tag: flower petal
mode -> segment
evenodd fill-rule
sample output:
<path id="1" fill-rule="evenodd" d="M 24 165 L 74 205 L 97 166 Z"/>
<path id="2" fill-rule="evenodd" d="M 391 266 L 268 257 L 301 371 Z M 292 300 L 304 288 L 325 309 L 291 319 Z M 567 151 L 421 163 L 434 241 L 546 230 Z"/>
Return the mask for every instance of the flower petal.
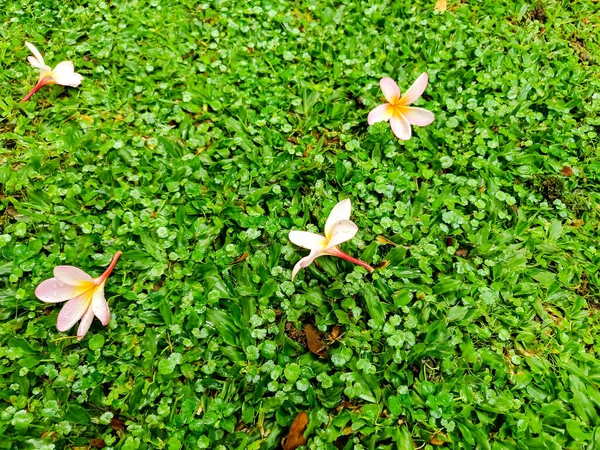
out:
<path id="1" fill-rule="evenodd" d="M 109 323 L 110 319 L 110 312 L 109 307 L 104 295 L 104 282 L 95 289 L 92 299 L 92 309 L 95 315 L 102 323 L 105 327 Z"/>
<path id="2" fill-rule="evenodd" d="M 27 58 L 29 62 L 33 67 L 38 68 L 44 67 L 44 65 L 39 62 L 34 56 L 28 56 L 28 58 Z"/>
<path id="3" fill-rule="evenodd" d="M 408 121 L 401 115 L 393 115 L 390 119 L 390 123 L 392 130 L 396 137 L 402 140 L 409 140 L 411 136 L 411 127 Z"/>
<path id="4" fill-rule="evenodd" d="M 342 220 L 349 220 L 351 213 L 351 203 L 350 199 L 344 199 L 334 206 L 334 207 L 330 213 L 327 220 L 325 224 L 325 235 L 328 241 L 330 241 L 332 236 L 331 232 L 334 225 L 338 222 Z M 329 242 L 326 246 L 330 246 Z"/>
<path id="5" fill-rule="evenodd" d="M 84 283 L 81 282 L 93 282 L 93 278 L 85 272 L 77 267 L 68 265 L 55 266 L 53 273 L 56 278 L 63 283 L 73 286 L 80 286 Z"/>
<path id="6" fill-rule="evenodd" d="M 392 114 L 393 110 L 391 106 L 387 103 L 378 106 L 371 111 L 368 116 L 367 121 L 369 125 L 373 125 L 375 123 L 383 121 L 388 121 Z"/>
<path id="7" fill-rule="evenodd" d="M 426 109 L 413 107 L 402 107 L 402 114 L 408 121 L 411 125 L 415 125 L 424 126 L 431 124 L 434 120 L 434 114 Z"/>
<path id="8" fill-rule="evenodd" d="M 294 266 L 292 274 L 292 282 L 301 268 L 305 268 L 309 266 L 316 258 L 324 254 L 322 250 L 312 250 L 309 255 L 303 258 Z"/>
<path id="9" fill-rule="evenodd" d="M 94 315 L 92 308 L 88 308 L 82 318 L 80 324 L 78 328 L 77 333 L 78 340 L 81 340 L 87 333 L 93 321 Z"/>
<path id="10" fill-rule="evenodd" d="M 289 234 L 289 238 L 291 242 L 303 248 L 311 250 L 323 249 L 327 244 L 327 239 L 323 236 L 313 233 L 304 231 L 300 231 L 292 230 Z"/>
<path id="11" fill-rule="evenodd" d="M 30 58 L 32 57 L 28 57 L 29 62 L 35 67 L 42 68 L 40 67 L 45 65 L 45 64 L 44 60 L 41 54 L 34 45 L 28 42 L 25 42 L 25 44 L 28 48 L 33 54 L 39 65 L 35 65 Z"/>
<path id="12" fill-rule="evenodd" d="M 51 278 L 46 280 L 39 284 L 35 291 L 35 296 L 43 302 L 52 303 L 62 302 L 79 296 L 89 289 L 88 287 L 68 285 L 55 278 Z"/>
<path id="13" fill-rule="evenodd" d="M 68 331 L 76 322 L 80 320 L 90 306 L 92 294 L 92 292 L 90 291 L 68 301 L 59 313 L 57 321 L 57 329 L 60 331 Z"/>
<path id="14" fill-rule="evenodd" d="M 328 242 L 327 249 L 334 247 L 353 238 L 358 231 L 357 225 L 353 222 L 349 220 L 340 220 L 334 224 L 331 228 L 331 237 Z"/>
<path id="15" fill-rule="evenodd" d="M 67 86 L 76 87 L 80 85 L 83 78 L 80 74 L 74 72 L 74 64 L 70 61 L 63 61 L 57 65 L 51 73 L 50 76 L 54 79 L 57 84 Z"/>
<path id="16" fill-rule="evenodd" d="M 402 105 L 410 105 L 419 98 L 420 98 L 427 86 L 428 82 L 428 77 L 427 73 L 422 73 L 406 92 L 399 102 Z"/>
<path id="17" fill-rule="evenodd" d="M 400 90 L 398 86 L 394 80 L 388 77 L 380 79 L 380 86 L 383 94 L 385 98 L 389 103 L 393 103 L 400 98 Z"/>

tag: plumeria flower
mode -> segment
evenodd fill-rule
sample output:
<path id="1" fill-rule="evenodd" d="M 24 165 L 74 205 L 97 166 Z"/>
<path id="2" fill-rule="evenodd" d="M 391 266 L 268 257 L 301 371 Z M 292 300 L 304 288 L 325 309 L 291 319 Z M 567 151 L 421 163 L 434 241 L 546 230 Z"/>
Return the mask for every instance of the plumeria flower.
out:
<path id="1" fill-rule="evenodd" d="M 425 109 L 409 106 L 421 97 L 428 84 L 428 74 L 422 73 L 402 97 L 398 86 L 395 81 L 390 78 L 384 78 L 380 80 L 381 89 L 384 96 L 388 103 L 383 104 L 378 106 L 371 111 L 368 116 L 368 124 L 371 125 L 378 122 L 385 121 L 389 121 L 393 132 L 398 139 L 405 140 L 411 139 L 411 125 L 425 126 L 431 124 L 434 119 L 434 114 Z"/>
<path id="2" fill-rule="evenodd" d="M 65 265 L 54 267 L 54 277 L 44 281 L 35 289 L 35 294 L 38 299 L 47 303 L 67 302 L 59 313 L 57 321 L 57 329 L 62 332 L 69 330 L 76 323 L 81 320 L 77 332 L 77 336 L 80 341 L 88 331 L 95 315 L 105 327 L 110 319 L 109 307 L 104 295 L 104 288 L 106 280 L 114 268 L 122 252 L 118 251 L 114 256 L 109 266 L 101 276 L 95 279 L 77 267 Z"/>
<path id="3" fill-rule="evenodd" d="M 53 69 L 46 65 L 42 56 L 35 46 L 28 42 L 24 43 L 34 55 L 28 57 L 28 60 L 32 66 L 40 69 L 40 74 L 36 85 L 20 102 L 26 102 L 36 92 L 43 86 L 49 84 L 56 84 L 66 86 L 76 87 L 80 85 L 83 77 L 74 71 L 74 64 L 70 61 L 65 61 L 61 62 Z"/>
<path id="4" fill-rule="evenodd" d="M 301 268 L 306 268 L 317 258 L 324 255 L 336 256 L 365 267 L 370 272 L 375 271 L 371 266 L 364 262 L 354 258 L 343 252 L 338 245 L 349 240 L 355 236 L 358 230 L 357 224 L 349 220 L 351 212 L 351 204 L 350 199 L 345 199 L 337 204 L 332 210 L 325 224 L 325 236 L 309 232 L 292 230 L 289 234 L 289 239 L 295 244 L 303 248 L 310 250 L 310 254 L 302 259 L 294 266 L 292 274 L 292 281 Z"/>

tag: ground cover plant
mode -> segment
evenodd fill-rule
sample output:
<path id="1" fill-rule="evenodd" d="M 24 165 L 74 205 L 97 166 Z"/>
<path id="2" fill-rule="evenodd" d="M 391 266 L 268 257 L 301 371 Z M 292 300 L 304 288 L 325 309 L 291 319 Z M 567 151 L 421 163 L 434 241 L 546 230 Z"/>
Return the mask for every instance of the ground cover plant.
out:
<path id="1" fill-rule="evenodd" d="M 434 11 L 434 1 L 222 1 L 206 2 L 154 0 L 76 2 L 1 0 L 0 138 L 0 449 L 277 449 L 303 444 L 310 449 L 407 449 L 411 448 L 506 449 L 580 449 L 600 446 L 599 337 L 599 182 L 598 137 L 600 104 L 598 6 L 595 1 L 448 2 L 446 11 Z M 59 265 L 72 265 L 98 278 L 118 251 L 124 252 L 103 289 L 112 314 L 106 327 L 95 320 L 84 338 L 55 329 L 61 305 L 39 302 L 34 291 Z M 321 256 L 291 279 L 293 266 L 308 253 L 288 241 L 290 229 L 321 233 L 332 207 L 348 197 L 358 232 L 341 249 L 375 268 L 372 273 L 339 257 Z M 390 76 L 404 91 L 424 72 L 430 85 L 414 106 L 431 110 L 436 120 L 427 127 L 413 127 L 411 140 L 399 141 L 386 122 L 367 125 L 368 112 L 384 102 L 378 80 Z M 39 71 L 29 66 L 27 42 L 36 45 L 47 62 L 71 61 L 83 80 L 79 87 L 44 86 L 26 103 L 18 103 L 36 84 Z M 282 444 L 296 418 L 295 434 Z"/>

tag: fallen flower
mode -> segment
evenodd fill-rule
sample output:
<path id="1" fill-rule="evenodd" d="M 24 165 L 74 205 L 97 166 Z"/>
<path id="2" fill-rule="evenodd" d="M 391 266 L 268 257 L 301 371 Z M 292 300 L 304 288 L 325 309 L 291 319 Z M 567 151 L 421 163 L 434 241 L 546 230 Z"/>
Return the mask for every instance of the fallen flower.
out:
<path id="1" fill-rule="evenodd" d="M 34 55 L 28 57 L 28 60 L 32 66 L 40 69 L 40 73 L 37 84 L 34 87 L 21 101 L 21 103 L 25 102 L 36 92 L 43 86 L 49 84 L 56 84 L 66 86 L 76 87 L 80 85 L 83 77 L 74 71 L 74 64 L 70 61 L 64 61 L 60 63 L 53 69 L 46 65 L 42 56 L 35 46 L 28 42 L 24 43 Z"/>
<path id="2" fill-rule="evenodd" d="M 109 266 L 101 276 L 95 279 L 77 267 L 65 265 L 54 267 L 54 277 L 44 281 L 35 289 L 35 294 L 38 299 L 47 303 L 54 303 L 68 301 L 59 313 L 57 321 L 57 329 L 62 332 L 69 330 L 76 323 L 81 320 L 77 332 L 77 336 L 80 341 L 88 331 L 95 315 L 105 327 L 110 319 L 110 311 L 104 295 L 104 288 L 106 280 L 114 268 L 122 252 L 118 251 L 114 256 Z"/>
<path id="3" fill-rule="evenodd" d="M 351 212 L 351 204 L 350 199 L 345 199 L 337 204 L 332 210 L 325 224 L 325 236 L 309 232 L 292 230 L 289 234 L 289 238 L 294 244 L 311 251 L 309 255 L 301 259 L 294 267 L 292 275 L 292 281 L 300 269 L 308 266 L 317 258 L 324 255 L 336 256 L 365 267 L 370 272 L 375 271 L 371 266 L 364 262 L 354 258 L 343 252 L 338 245 L 349 240 L 355 236 L 358 230 L 357 225 L 349 220 Z"/>
<path id="4" fill-rule="evenodd" d="M 411 136 L 411 125 L 425 126 L 431 124 L 434 119 L 434 115 L 426 109 L 408 106 L 420 98 L 428 84 L 428 74 L 422 73 L 401 98 L 400 94 L 400 90 L 397 84 L 390 78 L 384 78 L 380 80 L 381 89 L 384 96 L 388 103 L 383 104 L 378 106 L 371 111 L 368 116 L 368 124 L 371 125 L 378 122 L 385 121 L 390 121 L 391 128 L 396 137 L 402 140 L 408 140 Z"/>

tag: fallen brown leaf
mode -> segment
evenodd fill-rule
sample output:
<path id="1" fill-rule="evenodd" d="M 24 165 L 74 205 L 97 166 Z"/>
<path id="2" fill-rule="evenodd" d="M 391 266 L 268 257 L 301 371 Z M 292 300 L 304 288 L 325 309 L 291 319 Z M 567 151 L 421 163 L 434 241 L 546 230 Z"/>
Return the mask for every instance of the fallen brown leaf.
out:
<path id="1" fill-rule="evenodd" d="M 442 434 L 437 433 L 433 435 L 432 435 L 430 439 L 430 444 L 437 446 L 439 446 L 443 445 L 448 442 L 447 440 L 443 440 L 447 437 Z"/>
<path id="2" fill-rule="evenodd" d="M 468 250 L 463 248 L 460 248 L 456 250 L 455 255 L 459 257 L 466 258 L 468 254 Z"/>
<path id="3" fill-rule="evenodd" d="M 309 422 L 307 413 L 304 410 L 297 415 L 290 428 L 289 434 L 283 443 L 283 450 L 294 450 L 303 445 L 308 441 L 304 436 L 304 433 Z"/>
<path id="4" fill-rule="evenodd" d="M 399 245 L 397 244 L 385 237 L 381 235 L 378 235 L 375 240 L 379 243 L 382 244 L 387 244 L 396 247 Z"/>
<path id="5" fill-rule="evenodd" d="M 310 351 L 315 354 L 324 359 L 327 355 L 324 344 L 321 340 L 319 331 L 315 329 L 311 324 L 307 324 L 304 329 L 306 336 L 307 340 L 307 344 Z"/>
<path id="6" fill-rule="evenodd" d="M 584 225 L 584 221 L 581 219 L 575 219 L 571 221 L 570 226 L 575 227 L 573 228 L 578 228 Z"/>
<path id="7" fill-rule="evenodd" d="M 117 418 L 112 418 L 110 424 L 111 428 L 116 431 L 120 431 L 126 428 L 124 422 Z"/>
<path id="8" fill-rule="evenodd" d="M 435 11 L 439 11 L 441 12 L 446 11 L 447 7 L 447 1 L 445 0 L 437 0 L 436 5 L 435 3 L 434 9 Z"/>
<path id="9" fill-rule="evenodd" d="M 344 401 L 336 407 L 336 411 L 339 412 L 343 410 L 344 409 L 348 409 L 354 412 L 359 411 L 362 407 L 362 405 L 356 405 L 350 402 L 346 401 Z"/>
<path id="10" fill-rule="evenodd" d="M 560 171 L 563 176 L 568 177 L 573 175 L 574 173 L 573 169 L 569 166 L 564 166 Z"/>
<path id="11" fill-rule="evenodd" d="M 99 438 L 91 438 L 90 441 L 90 447 L 99 448 L 97 449 L 102 449 L 107 446 L 104 440 Z"/>
<path id="12" fill-rule="evenodd" d="M 336 326 L 333 326 L 330 336 L 331 339 L 334 340 L 339 336 L 341 330 L 339 326 L 335 325 Z"/>
<path id="13" fill-rule="evenodd" d="M 372 266 L 377 269 L 382 269 L 386 267 L 390 264 L 390 261 L 388 260 L 384 260 L 378 264 Z"/>
<path id="14" fill-rule="evenodd" d="M 229 264 L 231 265 L 236 264 L 243 261 L 249 256 L 248 252 L 244 252 L 243 254 L 231 263 Z"/>

